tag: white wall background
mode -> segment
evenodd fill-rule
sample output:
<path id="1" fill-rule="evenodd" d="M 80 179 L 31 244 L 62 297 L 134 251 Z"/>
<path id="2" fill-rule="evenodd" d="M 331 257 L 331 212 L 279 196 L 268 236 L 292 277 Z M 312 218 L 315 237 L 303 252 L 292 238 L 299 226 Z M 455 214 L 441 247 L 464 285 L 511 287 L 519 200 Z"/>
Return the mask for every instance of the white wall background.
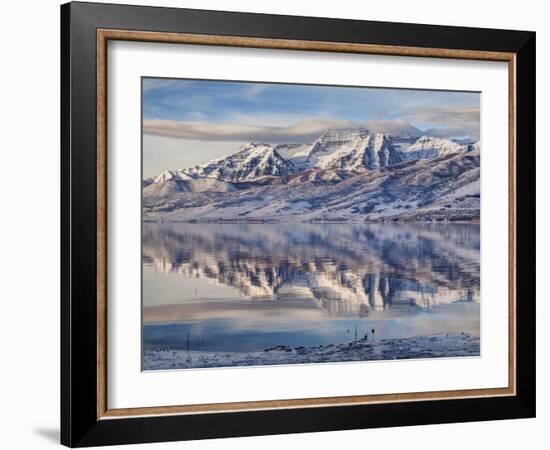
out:
<path id="1" fill-rule="evenodd" d="M 59 414 L 59 100 L 59 0 L 28 0 L 24 2 L 4 2 L 1 15 L 0 126 L 0 172 L 1 213 L 0 228 L 0 427 L 0 447 L 10 449 L 40 449 L 57 445 Z M 448 450 L 490 447 L 502 450 L 523 448 L 546 448 L 550 423 L 550 389 L 548 385 L 550 357 L 546 343 L 550 342 L 550 327 L 544 325 L 549 312 L 548 294 L 542 283 L 550 270 L 545 251 L 550 251 L 550 238 L 542 232 L 550 220 L 544 194 L 550 194 L 550 177 L 544 175 L 543 168 L 550 165 L 550 153 L 543 146 L 544 139 L 537 139 L 538 229 L 537 253 L 538 361 L 538 415 L 537 419 L 309 434 L 146 445 L 135 448 L 233 449 L 326 448 L 353 446 L 368 448 L 444 449 Z M 243 0 L 146 1 L 132 0 L 136 4 L 362 19 L 533 30 L 537 32 L 537 127 L 542 137 L 550 119 L 548 108 L 550 69 L 550 31 L 545 3 L 535 0 L 488 2 L 473 0 L 450 3 L 436 0 L 359 2 L 352 0 L 298 2 L 294 0 L 265 1 Z"/>

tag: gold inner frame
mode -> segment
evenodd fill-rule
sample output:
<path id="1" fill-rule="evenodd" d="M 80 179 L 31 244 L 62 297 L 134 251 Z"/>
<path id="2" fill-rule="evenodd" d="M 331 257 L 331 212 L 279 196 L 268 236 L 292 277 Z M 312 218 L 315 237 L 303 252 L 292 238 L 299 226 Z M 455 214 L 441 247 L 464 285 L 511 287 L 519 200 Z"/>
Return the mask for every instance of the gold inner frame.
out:
<path id="1" fill-rule="evenodd" d="M 366 44 L 257 38 L 230 36 L 169 33 L 106 29 L 97 29 L 97 215 L 97 419 L 112 419 L 121 417 L 228 412 L 236 411 L 334 406 L 412 401 L 453 399 L 481 397 L 512 396 L 516 394 L 516 237 L 515 233 L 516 209 L 515 133 L 516 125 L 516 53 L 433 48 L 428 48 Z M 398 56 L 482 60 L 507 62 L 509 78 L 508 163 L 508 201 L 509 209 L 508 232 L 509 262 L 508 272 L 509 276 L 508 296 L 509 308 L 508 328 L 509 332 L 508 387 L 499 388 L 437 391 L 368 395 L 328 397 L 183 405 L 109 409 L 107 401 L 107 200 L 107 44 L 109 40 L 241 47 L 386 55 Z"/>

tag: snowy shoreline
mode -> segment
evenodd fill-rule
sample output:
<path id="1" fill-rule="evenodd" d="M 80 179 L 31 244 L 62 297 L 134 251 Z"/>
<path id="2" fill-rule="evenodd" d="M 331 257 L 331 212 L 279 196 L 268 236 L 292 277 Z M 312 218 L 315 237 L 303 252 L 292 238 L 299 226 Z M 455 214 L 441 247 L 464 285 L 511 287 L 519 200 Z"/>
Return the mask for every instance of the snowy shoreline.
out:
<path id="1" fill-rule="evenodd" d="M 439 219 L 391 218 L 369 219 L 361 219 L 357 220 L 347 219 L 321 220 L 306 220 L 302 221 L 298 220 L 286 219 L 227 219 L 216 220 L 212 219 L 169 219 L 171 218 L 144 219 L 143 223 L 169 223 L 200 224 L 286 224 L 290 223 L 311 224 L 318 224 L 322 225 L 331 224 L 349 224 L 353 225 L 362 224 L 383 224 L 387 223 L 410 224 L 468 224 L 479 225 L 480 221 L 480 217 L 475 217 L 467 220 Z"/>
<path id="2" fill-rule="evenodd" d="M 212 352 L 177 350 L 145 350 L 143 357 L 143 370 L 167 370 L 191 368 L 204 368 L 287 364 L 331 362 L 370 361 L 428 358 L 480 356 L 480 338 L 464 333 L 450 333 L 398 339 L 365 339 L 338 345 L 331 344 L 307 347 L 300 347 L 278 346 L 260 351 L 247 353 L 227 352 Z"/>

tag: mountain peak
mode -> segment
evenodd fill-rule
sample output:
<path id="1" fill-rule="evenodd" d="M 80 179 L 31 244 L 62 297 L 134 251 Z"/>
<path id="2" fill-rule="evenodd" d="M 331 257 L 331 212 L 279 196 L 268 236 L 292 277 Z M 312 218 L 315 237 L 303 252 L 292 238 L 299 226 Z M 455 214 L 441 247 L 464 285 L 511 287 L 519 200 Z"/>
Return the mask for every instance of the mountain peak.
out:
<path id="1" fill-rule="evenodd" d="M 185 170 L 185 172 L 195 178 L 200 177 L 211 177 L 230 182 L 251 181 L 257 178 L 268 175 L 277 176 L 284 176 L 292 172 L 293 166 L 291 162 L 283 159 L 271 145 L 262 143 L 258 144 L 254 143 L 250 143 L 245 145 L 236 153 L 223 158 L 214 160 L 204 165 Z"/>
<path id="2" fill-rule="evenodd" d="M 440 138 L 426 135 L 422 135 L 416 142 L 406 149 L 402 151 L 403 158 L 406 160 L 414 160 L 430 158 L 457 153 L 468 149 L 468 146 L 457 143 L 448 139 Z"/>
<path id="3" fill-rule="evenodd" d="M 318 138 L 316 142 L 333 143 L 340 143 L 349 141 L 353 139 L 360 138 L 364 137 L 369 134 L 369 130 L 363 127 L 357 128 L 341 127 L 343 128 L 332 128 L 327 130 Z"/>
<path id="4" fill-rule="evenodd" d="M 154 179 L 153 183 L 163 183 L 171 180 L 176 181 L 181 181 L 185 179 L 189 179 L 190 177 L 186 174 L 181 172 L 181 171 L 170 170 L 166 170 L 163 172 Z"/>
<path id="5" fill-rule="evenodd" d="M 407 161 L 431 158 L 466 151 L 479 150 L 479 144 L 461 144 L 447 139 L 424 135 L 420 136 L 411 146 L 405 147 L 404 143 L 413 141 L 409 134 L 420 131 L 405 121 L 381 121 L 373 124 L 375 132 L 364 127 L 354 128 L 329 128 L 311 144 L 281 144 L 274 146 L 270 144 L 250 142 L 242 146 L 237 152 L 228 156 L 210 161 L 205 164 L 178 171 L 166 170 L 155 179 L 155 184 L 170 181 L 186 181 L 192 179 L 208 178 L 233 183 L 258 181 L 267 177 L 284 177 L 292 173 L 313 169 L 323 170 L 327 169 L 354 172 L 377 169 Z M 405 133 L 397 136 L 380 131 L 382 125 L 391 132 L 399 131 Z"/>
<path id="6" fill-rule="evenodd" d="M 380 132 L 393 139 L 416 139 L 422 136 L 423 132 L 409 123 L 408 121 L 400 119 L 396 119 L 394 120 L 370 120 L 365 124 L 368 129 L 374 132 Z"/>
<path id="7" fill-rule="evenodd" d="M 475 142 L 470 144 L 467 144 L 468 150 L 469 151 L 480 151 L 480 149 L 481 145 L 479 140 Z"/>
<path id="8" fill-rule="evenodd" d="M 237 153 L 237 154 L 242 153 L 247 153 L 250 157 L 259 156 L 264 157 L 268 155 L 276 154 L 280 157 L 277 153 L 275 149 L 272 145 L 264 143 L 258 143 L 250 142 L 250 143 L 243 145 Z"/>
<path id="9" fill-rule="evenodd" d="M 448 139 L 424 135 L 417 140 L 414 144 L 409 147 L 409 150 L 420 150 L 432 148 L 438 149 L 440 151 L 439 154 L 444 154 L 457 152 L 465 149 L 465 146 Z"/>
<path id="10" fill-rule="evenodd" d="M 333 128 L 324 132 L 312 145 L 307 158 L 307 163 L 310 167 L 319 166 L 323 166 L 323 161 L 334 153 L 344 148 L 356 146 L 355 145 L 370 133 L 364 128 Z"/>
<path id="11" fill-rule="evenodd" d="M 319 167 L 326 168 L 357 171 L 371 170 L 402 162 L 400 150 L 396 149 L 384 133 L 375 132 L 351 141 L 346 145 L 344 145 L 319 161 Z"/>
<path id="12" fill-rule="evenodd" d="M 273 148 L 270 144 L 264 143 L 260 143 L 250 142 L 246 144 L 245 144 L 241 147 L 239 151 L 249 151 L 253 150 L 268 151 L 273 149 Z"/>

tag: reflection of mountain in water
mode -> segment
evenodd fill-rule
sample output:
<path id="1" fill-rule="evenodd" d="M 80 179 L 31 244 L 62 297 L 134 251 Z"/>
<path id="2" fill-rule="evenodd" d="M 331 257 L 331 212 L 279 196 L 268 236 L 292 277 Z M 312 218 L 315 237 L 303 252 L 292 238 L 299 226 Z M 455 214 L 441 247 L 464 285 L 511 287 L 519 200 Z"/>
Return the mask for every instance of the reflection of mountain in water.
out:
<path id="1" fill-rule="evenodd" d="M 286 302 L 309 300 L 333 314 L 366 314 L 370 311 L 403 307 L 426 307 L 460 301 L 479 302 L 479 226 L 467 224 L 425 224 L 421 225 L 385 224 L 354 225 L 348 224 L 198 224 L 182 223 L 160 224 L 143 223 L 143 253 L 144 261 L 152 263 L 161 271 L 176 272 L 192 277 L 203 278 L 238 289 L 244 297 L 254 300 Z"/>

